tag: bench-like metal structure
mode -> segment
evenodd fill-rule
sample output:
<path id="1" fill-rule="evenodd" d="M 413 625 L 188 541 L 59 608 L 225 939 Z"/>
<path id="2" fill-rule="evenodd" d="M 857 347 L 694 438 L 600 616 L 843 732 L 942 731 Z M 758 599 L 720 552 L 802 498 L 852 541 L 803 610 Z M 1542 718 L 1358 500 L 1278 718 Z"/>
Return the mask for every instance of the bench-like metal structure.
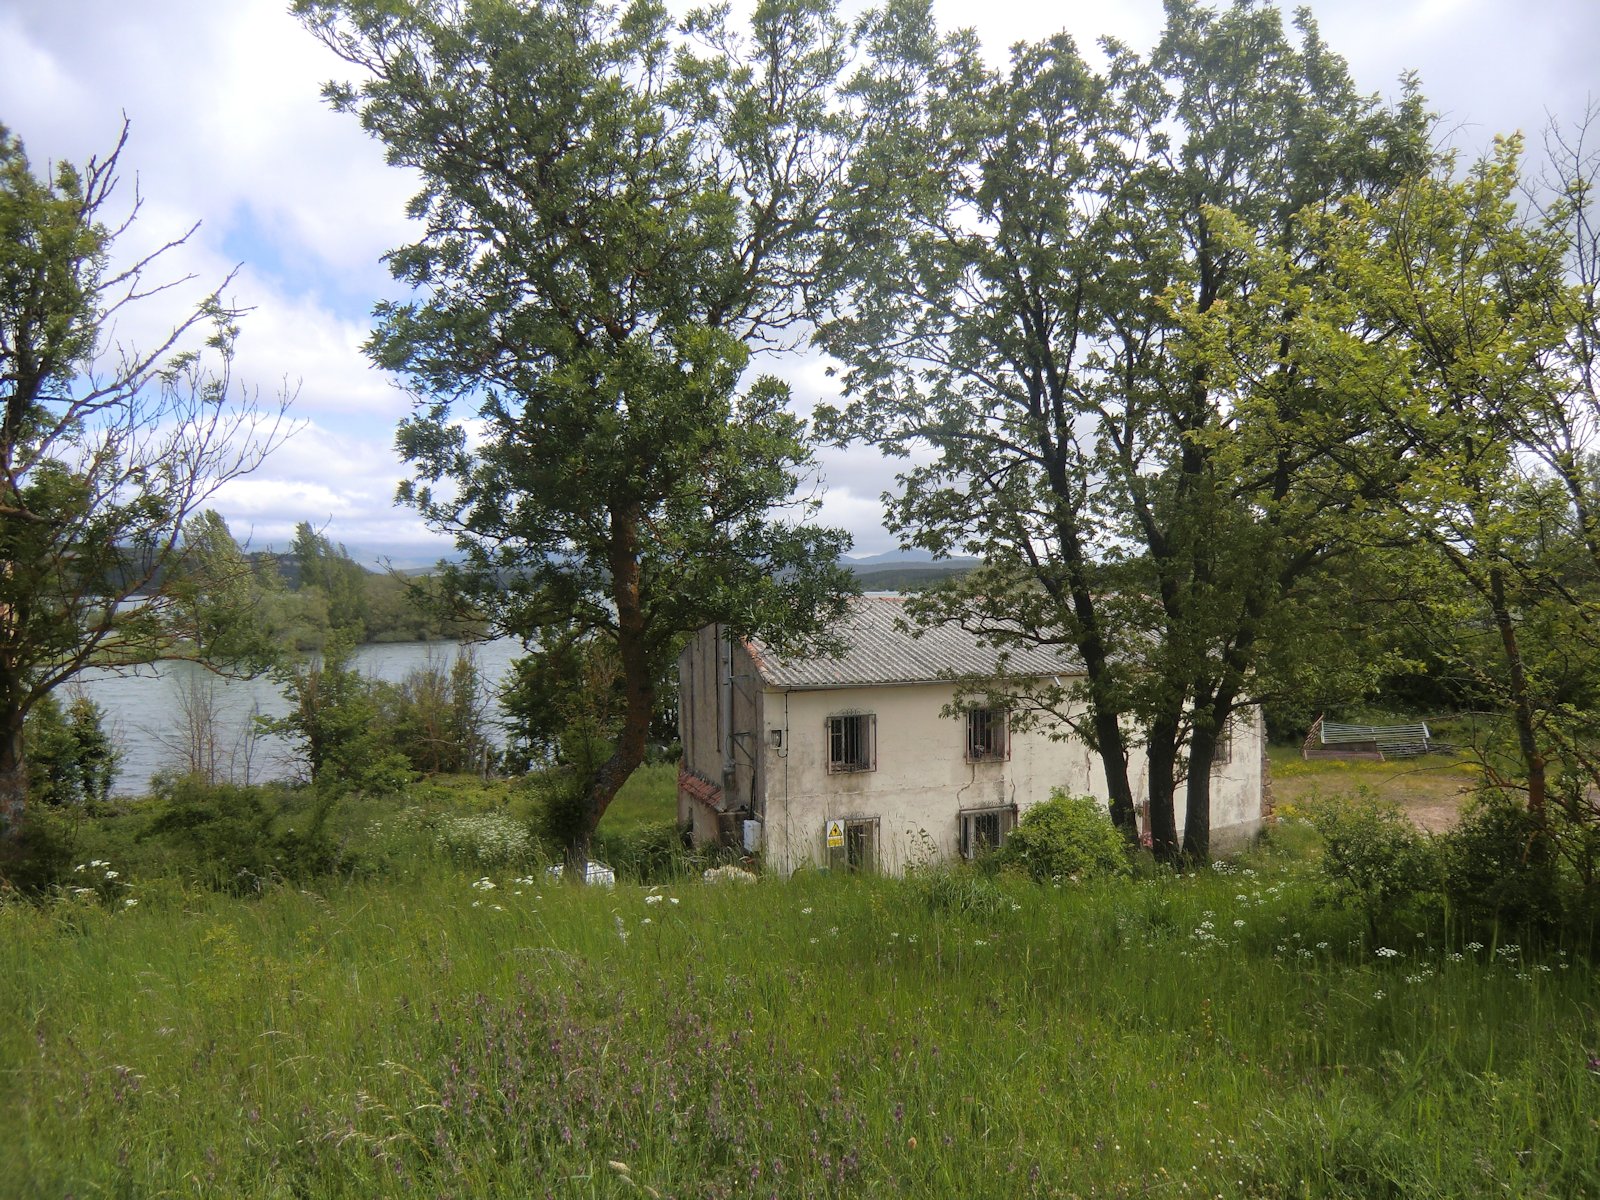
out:
<path id="1" fill-rule="evenodd" d="M 1302 748 L 1302 759 L 1347 759 L 1377 761 L 1416 757 L 1438 748 L 1426 723 L 1378 725 L 1332 722 L 1319 715 L 1308 733 Z"/>

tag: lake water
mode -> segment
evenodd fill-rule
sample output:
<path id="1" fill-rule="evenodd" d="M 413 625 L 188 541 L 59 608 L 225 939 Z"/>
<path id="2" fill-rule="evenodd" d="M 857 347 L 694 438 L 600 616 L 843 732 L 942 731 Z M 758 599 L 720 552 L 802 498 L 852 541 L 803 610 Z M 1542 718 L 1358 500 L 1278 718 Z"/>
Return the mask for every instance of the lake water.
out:
<path id="1" fill-rule="evenodd" d="M 107 725 L 123 753 L 115 792 L 143 794 L 152 774 L 189 761 L 187 730 L 196 724 L 186 713 L 208 709 L 214 716 L 212 746 L 221 774 L 244 783 L 293 778 L 305 771 L 290 745 L 278 738 L 252 736 L 254 715 L 280 717 L 290 709 L 278 684 L 265 677 L 249 680 L 226 680 L 190 663 L 172 662 L 122 674 L 86 671 L 67 687 L 80 690 L 105 710 Z M 366 645 L 355 650 L 354 666 L 370 678 L 399 683 L 409 671 L 432 664 L 448 670 L 462 644 L 447 642 Z M 494 697 L 522 646 L 512 638 L 471 644 L 489 699 L 492 722 L 502 715 Z M 497 726 L 491 725 L 490 735 L 497 743 L 503 737 Z"/>

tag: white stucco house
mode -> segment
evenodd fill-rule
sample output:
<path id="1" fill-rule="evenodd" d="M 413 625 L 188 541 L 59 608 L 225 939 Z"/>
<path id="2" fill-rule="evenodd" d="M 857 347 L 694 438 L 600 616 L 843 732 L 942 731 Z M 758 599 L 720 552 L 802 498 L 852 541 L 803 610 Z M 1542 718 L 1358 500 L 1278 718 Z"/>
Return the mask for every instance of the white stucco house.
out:
<path id="1" fill-rule="evenodd" d="M 734 638 L 719 624 L 700 629 L 679 657 L 681 761 L 677 813 L 698 843 L 725 842 L 760 850 L 768 869 L 786 874 L 806 865 L 895 871 L 930 856 L 955 857 L 1003 841 L 1022 813 L 1057 789 L 1107 798 L 1099 757 L 1077 739 L 1055 740 L 1042 731 L 1013 730 L 1005 711 L 970 707 L 946 716 L 955 696 L 954 676 L 993 675 L 999 654 L 954 626 L 934 627 L 913 636 L 899 597 L 865 597 L 852 606 L 837 629 L 845 650 L 838 656 L 781 656 L 759 641 Z M 1213 763 L 1213 845 L 1244 841 L 1261 826 L 1264 790 L 1264 728 L 1259 712 L 1237 713 Z M 1006 665 L 1011 673 L 1065 678 L 1082 672 L 1054 649 L 1012 650 Z M 1136 797 L 1143 789 L 1143 774 L 1136 764 L 1132 782 Z"/>

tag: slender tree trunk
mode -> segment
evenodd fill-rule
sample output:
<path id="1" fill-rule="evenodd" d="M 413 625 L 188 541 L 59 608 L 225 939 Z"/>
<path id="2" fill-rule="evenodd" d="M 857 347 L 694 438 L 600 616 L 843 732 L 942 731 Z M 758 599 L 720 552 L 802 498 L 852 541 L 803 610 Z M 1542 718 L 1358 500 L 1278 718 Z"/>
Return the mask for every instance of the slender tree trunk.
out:
<path id="1" fill-rule="evenodd" d="M 1513 717 L 1518 739 L 1519 749 L 1527 775 L 1529 811 L 1541 825 L 1545 816 L 1547 783 L 1547 762 L 1538 745 L 1532 700 L 1514 618 L 1506 595 L 1504 573 L 1498 568 L 1491 568 L 1489 575 L 1491 609 L 1504 651 L 1510 680 Z"/>
<path id="2" fill-rule="evenodd" d="M 1127 768 L 1127 754 L 1124 736 L 1116 712 L 1107 711 L 1108 706 L 1096 705 L 1093 717 L 1093 723 L 1107 788 L 1109 814 L 1112 822 L 1133 841 L 1138 837 L 1137 823 L 1131 786 Z"/>

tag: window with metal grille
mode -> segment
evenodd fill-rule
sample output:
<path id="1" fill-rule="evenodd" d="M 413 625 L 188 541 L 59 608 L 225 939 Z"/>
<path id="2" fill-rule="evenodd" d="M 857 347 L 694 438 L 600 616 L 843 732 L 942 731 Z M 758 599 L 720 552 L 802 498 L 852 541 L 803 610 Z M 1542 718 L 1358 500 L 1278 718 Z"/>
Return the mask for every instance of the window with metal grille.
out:
<path id="1" fill-rule="evenodd" d="M 870 771 L 875 769 L 875 717 L 871 714 L 846 714 L 828 718 L 828 773 Z"/>
<path id="2" fill-rule="evenodd" d="M 1212 765 L 1213 769 L 1230 764 L 1232 760 L 1233 742 L 1233 718 L 1229 717 L 1225 722 L 1217 737 L 1212 756 Z"/>
<path id="3" fill-rule="evenodd" d="M 1009 757 L 1009 744 L 1006 714 L 1002 709 L 975 708 L 967 711 L 966 757 L 968 761 L 980 761 L 1005 759 Z"/>
<path id="4" fill-rule="evenodd" d="M 962 857 L 969 860 L 1002 845 L 1016 825 L 1017 814 L 1015 806 L 1003 806 L 982 809 L 964 810 L 959 814 L 959 849 Z"/>

